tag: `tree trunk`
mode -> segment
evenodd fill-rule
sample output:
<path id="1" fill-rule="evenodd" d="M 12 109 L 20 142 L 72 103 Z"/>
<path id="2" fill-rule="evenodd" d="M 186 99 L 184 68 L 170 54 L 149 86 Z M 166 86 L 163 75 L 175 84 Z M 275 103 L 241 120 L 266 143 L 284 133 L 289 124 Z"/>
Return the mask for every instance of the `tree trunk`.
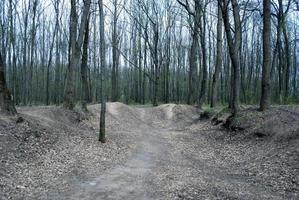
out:
<path id="1" fill-rule="evenodd" d="M 35 45 L 36 31 L 36 16 L 38 1 L 36 0 L 33 3 L 33 15 L 32 20 L 31 37 L 31 42 L 30 61 L 29 78 L 29 83 L 27 96 L 29 101 L 29 104 L 31 104 L 33 99 L 33 74 L 34 56 Z"/>
<path id="2" fill-rule="evenodd" d="M 77 69 L 80 58 L 81 48 L 83 41 L 84 32 L 87 21 L 88 15 L 89 17 L 89 12 L 91 0 L 86 0 L 84 3 L 83 13 L 81 19 L 81 21 L 78 34 L 78 39 L 77 36 L 77 21 L 78 21 L 77 17 L 76 4 L 76 0 L 71 0 L 71 14 L 70 29 L 71 33 L 70 42 L 71 49 L 70 54 L 70 62 L 68 66 L 67 72 L 67 76 L 65 88 L 64 99 L 64 107 L 68 109 L 73 109 L 75 105 L 75 82 L 76 84 L 75 70 Z"/>
<path id="3" fill-rule="evenodd" d="M 5 76 L 5 65 L 4 60 L 2 57 L 1 51 L 0 53 L 0 113 L 4 114 L 13 115 L 17 113 L 16 108 L 15 110 L 13 99 L 10 92 L 7 87 Z"/>
<path id="4" fill-rule="evenodd" d="M 153 61 L 154 59 L 154 91 L 153 102 L 153 106 L 158 106 L 157 97 L 158 99 L 158 94 L 159 76 L 159 69 L 158 52 L 158 47 L 159 35 L 159 31 L 156 23 L 155 25 L 154 23 L 153 27 L 154 33 L 153 31 L 154 49 L 154 53 L 153 51 L 154 56 Z"/>
<path id="5" fill-rule="evenodd" d="M 219 74 L 222 64 L 222 22 L 221 9 L 218 5 L 218 12 L 217 31 L 217 39 L 216 60 L 215 71 L 213 75 L 212 85 L 211 94 L 211 107 L 214 107 L 216 102 L 217 96 L 217 87 Z"/>
<path id="6" fill-rule="evenodd" d="M 287 103 L 288 98 L 289 94 L 289 78 L 291 62 L 291 55 L 289 43 L 289 37 L 287 31 L 286 22 L 284 18 L 283 25 L 283 33 L 285 45 L 285 53 L 284 70 L 284 95 L 283 97 L 284 103 Z"/>
<path id="7" fill-rule="evenodd" d="M 297 86 L 296 88 L 297 84 L 296 85 L 297 77 L 297 41 L 295 40 L 294 42 L 293 63 L 293 85 L 292 83 L 293 87 L 293 98 L 295 99 L 297 96 Z M 297 37 L 297 31 L 295 28 L 295 38 Z"/>
<path id="8" fill-rule="evenodd" d="M 89 34 L 89 16 L 86 25 L 84 38 L 83 47 L 82 59 L 81 66 L 81 71 L 82 89 L 82 94 L 83 96 L 82 105 L 81 105 L 83 110 L 86 111 L 87 111 L 87 103 L 90 103 L 90 93 L 88 81 L 88 68 L 87 64 L 88 60 L 88 52 Z"/>
<path id="9" fill-rule="evenodd" d="M 201 14 L 199 15 L 202 15 L 200 21 L 200 26 L 201 32 L 200 37 L 202 53 L 202 75 L 201 88 L 199 98 L 198 106 L 201 108 L 205 100 L 207 91 L 207 81 L 208 77 L 207 66 L 207 60 L 206 41 L 205 39 L 206 35 L 206 13 L 205 15 L 206 9 L 202 7 L 204 6 L 202 5 L 200 5 Z"/>
<path id="10" fill-rule="evenodd" d="M 118 90 L 118 83 L 117 85 L 119 59 L 119 55 L 118 50 L 119 42 L 117 30 L 117 26 L 118 10 L 117 11 L 118 4 L 118 0 L 114 0 L 113 4 L 114 4 L 113 22 L 112 37 L 112 68 L 111 83 L 112 87 L 111 90 L 112 94 L 111 97 L 111 101 L 114 102 L 118 100 L 118 95 L 119 97 Z"/>
<path id="11" fill-rule="evenodd" d="M 263 60 L 262 81 L 262 88 L 260 104 L 260 110 L 263 111 L 267 109 L 270 105 L 270 77 L 271 57 L 271 5 L 270 0 L 263 0 Z"/>
<path id="12" fill-rule="evenodd" d="M 105 52 L 105 44 L 104 25 L 104 19 L 103 6 L 103 2 L 102 0 L 98 0 L 100 16 L 100 55 L 101 71 L 100 75 L 101 83 L 100 87 L 101 99 L 101 106 L 100 121 L 99 140 L 100 142 L 104 143 L 106 142 L 105 129 L 105 120 L 106 104 L 105 83 L 105 78 L 106 72 L 105 67 L 106 69 Z"/>
<path id="13" fill-rule="evenodd" d="M 232 64 L 232 79 L 231 86 L 232 90 L 231 99 L 231 103 L 232 115 L 234 116 L 237 114 L 238 110 L 239 99 L 240 81 L 240 55 L 241 33 L 241 23 L 240 19 L 239 6 L 237 0 L 231 0 L 231 2 L 233 10 L 234 26 L 235 29 L 234 34 L 234 38 L 232 35 L 230 22 L 229 17 L 229 12 L 228 1 L 218 1 L 222 9 L 223 20 L 229 49 L 230 56 Z"/>

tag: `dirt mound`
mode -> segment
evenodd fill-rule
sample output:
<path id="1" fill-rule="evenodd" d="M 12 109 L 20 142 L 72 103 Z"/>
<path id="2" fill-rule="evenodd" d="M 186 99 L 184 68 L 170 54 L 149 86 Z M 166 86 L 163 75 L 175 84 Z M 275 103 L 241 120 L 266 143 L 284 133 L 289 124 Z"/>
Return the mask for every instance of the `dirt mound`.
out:
<path id="1" fill-rule="evenodd" d="M 153 125 L 156 125 L 161 126 L 164 128 L 168 127 L 171 128 L 178 129 L 182 129 L 189 125 L 193 122 L 200 119 L 199 118 L 200 114 L 200 110 L 194 107 L 195 106 L 185 105 L 169 104 L 165 104 L 157 107 L 152 108 L 151 114 L 149 117 L 151 120 Z"/>
<path id="2" fill-rule="evenodd" d="M 229 128 L 235 130 L 244 130 L 247 136 L 251 136 L 260 138 L 271 139 L 275 141 L 284 141 L 299 140 L 299 106 L 274 106 L 264 112 L 257 111 L 259 110 L 253 107 L 240 111 L 238 115 L 235 118 L 227 120 L 226 125 Z"/>
<path id="3" fill-rule="evenodd" d="M 61 107 L 47 106 L 43 107 L 27 107 L 19 108 L 18 111 L 23 120 L 18 120 L 18 118 L 10 118 L 0 115 L 0 199 L 48 199 L 45 195 L 52 189 L 56 192 L 60 192 L 69 190 L 70 184 L 73 180 L 72 177 L 80 177 L 91 176 L 95 173 L 102 173 L 107 169 L 122 162 L 134 147 L 134 142 L 129 142 L 129 136 L 118 131 L 108 129 L 107 134 L 107 144 L 102 144 L 97 141 L 98 127 L 93 125 L 98 125 L 99 121 L 96 110 L 89 114 L 85 114 L 78 110 L 72 111 L 66 110 Z M 131 134 L 131 138 L 135 134 Z"/>
<path id="4" fill-rule="evenodd" d="M 106 106 L 106 122 L 107 128 L 115 131 L 118 130 L 128 130 L 135 129 L 138 124 L 141 124 L 140 121 L 142 117 L 142 113 L 137 109 L 139 108 L 131 107 L 129 106 L 119 102 L 114 102 L 112 103 L 107 103 Z M 96 105 L 92 105 L 88 106 L 88 110 L 95 115 L 95 117 L 99 120 L 92 126 L 98 127 L 100 118 L 101 105 L 99 104 L 94 104 Z"/>
<path id="5" fill-rule="evenodd" d="M 200 110 L 193 106 L 185 105 L 169 104 L 165 104 L 155 107 L 147 107 L 129 106 L 125 104 L 118 102 L 112 103 L 107 103 L 106 117 L 107 117 L 108 128 L 117 129 L 121 129 L 125 130 L 134 129 L 138 128 L 143 125 L 148 124 L 151 126 L 176 128 L 186 126 L 194 121 L 199 119 Z M 100 105 L 92 105 L 87 108 L 93 113 L 94 113 L 100 117 Z"/>
<path id="6" fill-rule="evenodd" d="M 68 127 L 74 127 L 72 126 L 77 125 L 81 122 L 89 117 L 89 114 L 87 113 L 82 112 L 81 110 L 76 108 L 72 111 L 73 110 L 64 109 L 63 107 L 47 106 L 40 106 L 42 107 L 38 107 L 32 108 L 28 107 L 20 108 L 18 109 L 20 113 L 24 113 L 24 117 L 36 120 L 38 120 L 38 124 L 53 128 L 61 128 L 61 126 Z"/>

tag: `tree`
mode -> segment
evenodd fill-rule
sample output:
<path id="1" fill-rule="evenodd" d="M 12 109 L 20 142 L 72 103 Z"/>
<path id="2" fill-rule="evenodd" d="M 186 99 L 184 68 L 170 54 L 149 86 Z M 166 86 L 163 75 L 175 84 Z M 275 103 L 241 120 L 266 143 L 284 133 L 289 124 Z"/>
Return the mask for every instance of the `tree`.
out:
<path id="1" fill-rule="evenodd" d="M 84 38 L 83 47 L 82 59 L 81 66 L 81 71 L 82 89 L 82 93 L 83 97 L 82 104 L 82 109 L 86 111 L 87 111 L 87 103 L 89 103 L 91 98 L 90 97 L 90 91 L 88 81 L 88 68 L 87 64 L 88 60 L 88 53 L 89 35 L 89 16 L 86 25 Z"/>
<path id="2" fill-rule="evenodd" d="M 57 34 L 59 25 L 59 5 L 60 1 L 58 0 L 59 1 L 55 1 L 54 5 L 55 9 L 56 20 L 54 29 L 53 33 L 53 37 L 51 43 L 50 49 L 48 62 L 47 66 L 46 81 L 46 104 L 49 105 L 50 103 L 49 84 L 50 86 L 50 68 L 52 61 L 52 55 L 54 47 L 55 42 L 55 38 Z"/>
<path id="3" fill-rule="evenodd" d="M 13 98 L 10 92 L 7 87 L 5 75 L 5 65 L 4 60 L 2 57 L 1 51 L 0 53 L 0 113 L 5 114 L 13 115 L 17 113 L 17 112 L 14 106 Z"/>
<path id="4" fill-rule="evenodd" d="M 88 0 L 84 1 L 83 13 L 81 18 L 81 22 L 79 28 L 78 37 L 77 35 L 77 31 L 78 19 L 76 8 L 76 0 L 71 0 L 71 4 L 70 25 L 70 59 L 67 71 L 67 76 L 65 88 L 64 99 L 64 107 L 68 109 L 73 109 L 75 105 L 75 71 L 77 67 L 79 62 L 82 44 L 83 42 L 84 32 L 89 14 L 89 12 L 91 0 Z"/>
<path id="5" fill-rule="evenodd" d="M 199 96 L 198 105 L 201 108 L 204 102 L 206 97 L 207 83 L 208 78 L 207 65 L 207 60 L 206 41 L 206 5 L 204 5 L 202 4 L 206 2 L 204 1 L 200 1 L 198 2 L 200 10 L 201 11 L 199 15 L 201 16 L 200 19 L 199 24 L 200 22 L 200 41 L 202 53 L 202 73 L 201 88 Z"/>
<path id="6" fill-rule="evenodd" d="M 231 99 L 230 106 L 232 110 L 232 114 L 233 116 L 237 114 L 238 110 L 239 99 L 240 81 L 240 59 L 241 31 L 241 26 L 239 6 L 237 0 L 218 0 L 219 6 L 221 7 L 223 20 L 225 29 L 228 47 L 231 60 L 232 64 L 231 95 Z M 231 2 L 233 12 L 234 26 L 234 32 L 232 32 L 231 27 L 231 25 L 229 15 L 229 2 Z"/>
<path id="7" fill-rule="evenodd" d="M 111 85 L 111 90 L 112 94 L 111 97 L 111 101 L 114 102 L 118 100 L 119 96 L 118 75 L 119 69 L 119 53 L 118 49 L 119 47 L 120 39 L 118 35 L 118 27 L 117 29 L 118 22 L 118 18 L 120 14 L 120 11 L 118 11 L 118 0 L 114 0 L 113 3 L 114 9 L 113 13 L 112 32 L 112 58 L 113 56 L 112 62 L 112 66 Z"/>
<path id="8" fill-rule="evenodd" d="M 100 91 L 101 95 L 101 105 L 100 122 L 99 141 L 103 143 L 107 142 L 106 141 L 105 130 L 105 115 L 106 109 L 105 82 L 106 69 L 105 52 L 105 43 L 104 24 L 104 19 L 103 6 L 103 2 L 102 0 L 98 0 L 100 16 L 100 56 L 101 72 L 100 77 L 101 75 L 101 83 L 100 87 L 101 87 Z"/>
<path id="9" fill-rule="evenodd" d="M 27 96 L 31 105 L 32 102 L 33 96 L 33 74 L 34 56 L 35 47 L 36 33 L 36 23 L 37 7 L 39 2 L 38 0 L 34 0 L 33 2 L 32 9 L 33 14 L 32 19 L 31 37 L 30 40 L 31 40 L 30 53 L 30 66 L 28 76 L 29 74 L 29 84 Z"/>
<path id="10" fill-rule="evenodd" d="M 263 111 L 267 109 L 270 105 L 270 77 L 271 57 L 271 8 L 271 4 L 270 0 L 263 0 L 263 60 L 262 81 L 262 90 L 260 104 L 260 110 Z"/>
<path id="11" fill-rule="evenodd" d="M 201 105 L 209 101 L 212 107 L 220 100 L 222 104 L 228 103 L 233 112 L 237 113 L 238 103 L 253 104 L 261 103 L 261 98 L 267 90 L 258 85 L 263 85 L 263 41 L 263 15 L 260 9 L 263 1 L 211 0 L 179 0 L 173 1 L 133 0 L 128 3 L 122 0 L 112 0 L 104 6 L 107 11 L 105 29 L 105 71 L 102 84 L 105 100 L 120 101 L 127 103 L 143 103 L 150 102 L 154 105 L 171 102 L 195 104 Z M 2 57 L 6 67 L 5 74 L 7 88 L 12 92 L 14 101 L 17 105 L 42 104 L 62 104 L 72 110 L 77 100 L 82 100 L 84 108 L 89 101 L 100 102 L 101 62 L 98 5 L 90 0 L 71 0 L 70 7 L 59 0 L 51 0 L 50 4 L 40 0 L 4 0 L 0 5 L 0 41 Z M 297 56 L 298 44 L 297 29 L 299 22 L 294 11 L 298 10 L 298 1 L 290 0 L 271 1 L 271 27 L 270 34 L 272 39 L 270 52 L 271 58 L 269 102 L 286 103 L 290 100 L 295 102 L 299 101 Z M 90 9 L 90 25 L 88 22 Z"/>
<path id="12" fill-rule="evenodd" d="M 198 81 L 197 74 L 197 64 L 198 44 L 199 30 L 201 22 L 201 14 L 202 16 L 200 5 L 201 7 L 201 4 L 199 0 L 194 0 L 194 11 L 191 10 L 189 3 L 189 1 L 187 0 L 183 3 L 182 1 L 178 0 L 177 0 L 179 4 L 183 6 L 186 10 L 187 11 L 190 18 L 193 19 L 193 25 L 191 26 L 192 34 L 192 41 L 190 50 L 189 63 L 189 71 L 188 94 L 187 103 L 192 105 L 195 101 L 196 97 L 196 86 Z"/>
<path id="13" fill-rule="evenodd" d="M 212 82 L 211 97 L 211 105 L 209 106 L 213 107 L 215 106 L 217 95 L 217 88 L 219 73 L 221 68 L 222 62 L 222 30 L 223 30 L 222 26 L 222 22 L 221 9 L 219 5 L 218 6 L 218 13 L 217 17 L 218 21 L 217 22 L 217 40 L 216 55 L 216 59 L 215 70 L 213 76 Z"/>

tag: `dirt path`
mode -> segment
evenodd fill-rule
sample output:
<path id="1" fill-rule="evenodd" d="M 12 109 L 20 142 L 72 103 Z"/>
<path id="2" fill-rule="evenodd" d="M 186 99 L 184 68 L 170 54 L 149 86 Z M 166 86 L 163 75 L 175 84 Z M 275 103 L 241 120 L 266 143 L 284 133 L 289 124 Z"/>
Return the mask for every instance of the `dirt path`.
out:
<path id="1" fill-rule="evenodd" d="M 160 159 L 164 147 L 159 143 L 155 140 L 144 137 L 142 139 L 139 143 L 136 151 L 130 157 L 124 165 L 118 166 L 107 173 L 96 178 L 91 179 L 87 180 L 82 180 L 77 184 L 80 184 L 80 189 L 75 191 L 69 198 L 68 196 L 65 198 L 86 200 L 89 199 L 148 199 L 153 199 L 147 195 L 147 191 L 150 190 L 150 186 L 146 184 L 146 178 L 153 169 L 157 163 L 156 160 Z M 150 132 L 142 132 L 147 134 Z"/>
<path id="2" fill-rule="evenodd" d="M 21 112 L 33 118 L 37 122 L 45 127 L 49 126 L 53 132 L 58 132 L 57 141 L 44 156 L 32 161 L 32 166 L 21 168 L 17 171 L 27 170 L 29 175 L 17 177 L 23 182 L 17 183 L 23 187 L 14 199 L 101 200 L 116 200 L 120 199 L 137 200 L 210 199 L 227 199 L 254 200 L 267 199 L 271 200 L 298 199 L 299 190 L 298 179 L 298 156 L 299 150 L 297 141 L 288 144 L 272 142 L 260 139 L 244 139 L 241 134 L 237 137 L 217 126 L 212 126 L 210 122 L 199 120 L 199 110 L 191 106 L 170 104 L 162 105 L 158 107 L 132 107 L 117 103 L 108 103 L 107 108 L 107 134 L 108 142 L 104 145 L 99 143 L 95 140 L 99 117 L 99 105 L 89 106 L 89 110 L 93 113 L 93 117 L 78 123 L 74 113 L 68 113 L 58 108 L 23 108 Z M 28 179 L 33 180 L 32 184 L 28 183 Z M 36 180 L 30 174 L 35 174 Z M 13 194 L 17 190 L 11 190 Z"/>
<path id="3" fill-rule="evenodd" d="M 149 122 L 156 123 L 153 119 L 153 113 L 152 108 L 136 108 L 137 114 L 140 118 L 136 122 L 136 127 L 132 127 L 132 131 L 139 135 L 136 149 L 129 157 L 125 163 L 114 168 L 110 171 L 101 176 L 90 179 L 80 180 L 76 183 L 76 190 L 65 194 L 55 195 L 58 199 L 78 199 L 82 200 L 107 199 L 134 199 L 138 200 L 142 199 L 146 200 L 151 199 L 156 199 L 159 194 L 155 194 L 154 187 L 152 187 L 151 183 L 147 182 L 148 177 L 152 175 L 160 160 L 165 159 L 170 149 L 168 149 L 169 145 L 166 136 L 169 136 L 169 132 L 164 128 L 151 126 Z M 117 115 L 116 111 L 112 110 L 113 115 Z M 164 198 L 161 195 L 160 198 Z"/>

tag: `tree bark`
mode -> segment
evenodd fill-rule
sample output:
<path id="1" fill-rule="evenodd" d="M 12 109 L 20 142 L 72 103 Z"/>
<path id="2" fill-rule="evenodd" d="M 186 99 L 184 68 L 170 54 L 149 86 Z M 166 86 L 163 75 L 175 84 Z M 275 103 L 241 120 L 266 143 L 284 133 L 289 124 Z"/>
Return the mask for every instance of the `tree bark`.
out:
<path id="1" fill-rule="evenodd" d="M 118 11 L 117 6 L 118 8 L 118 0 L 114 0 L 113 2 L 114 6 L 113 20 L 112 39 L 112 69 L 111 84 L 112 88 L 111 90 L 112 94 L 111 97 L 111 101 L 113 102 L 117 101 L 119 97 L 118 84 L 117 85 L 118 79 L 117 81 L 118 77 L 119 53 L 118 51 L 119 41 L 117 30 Z"/>
<path id="2" fill-rule="evenodd" d="M 202 53 L 202 75 L 201 88 L 199 96 L 198 106 L 201 108 L 205 100 L 207 91 L 207 81 L 208 77 L 207 66 L 207 60 L 206 41 L 206 12 L 205 5 L 200 4 L 200 13 L 199 15 L 201 16 L 200 23 L 200 27 L 201 31 L 200 38 Z"/>
<path id="3" fill-rule="evenodd" d="M 289 37 L 287 31 L 286 22 L 284 18 L 283 25 L 283 33 L 285 45 L 285 50 L 284 73 L 283 71 L 284 77 L 284 92 L 283 97 L 284 103 L 288 103 L 287 102 L 289 94 L 289 78 L 291 63 L 291 55 L 289 41 Z"/>
<path id="4" fill-rule="evenodd" d="M 215 71 L 213 75 L 212 83 L 211 96 L 211 107 L 214 107 L 216 102 L 217 96 L 217 89 L 219 73 L 222 65 L 222 22 L 221 9 L 218 4 L 218 12 L 217 31 L 217 39 L 216 60 Z"/>
<path id="5" fill-rule="evenodd" d="M 270 77 L 271 57 L 271 4 L 270 0 L 263 0 L 263 60 L 262 81 L 262 90 L 260 104 L 260 110 L 263 111 L 270 107 Z"/>
<path id="6" fill-rule="evenodd" d="M 89 35 L 89 16 L 86 25 L 84 38 L 83 47 L 82 59 L 81 66 L 81 71 L 82 89 L 82 94 L 83 96 L 82 105 L 81 105 L 83 110 L 86 111 L 87 111 L 87 103 L 90 103 L 90 91 L 88 81 L 88 68 L 87 64 L 88 60 L 88 53 Z"/>
<path id="7" fill-rule="evenodd" d="M 101 99 L 101 106 L 100 121 L 99 140 L 100 142 L 104 143 L 106 142 L 105 129 L 105 121 L 106 103 L 105 85 L 105 76 L 106 72 L 105 67 L 106 69 L 105 50 L 105 44 L 104 25 L 104 19 L 103 6 L 103 2 L 102 0 L 98 0 L 100 16 L 100 57 L 101 71 L 100 75 L 101 83 L 100 87 Z"/>
<path id="8" fill-rule="evenodd" d="M 5 114 L 11 115 L 15 115 L 17 112 L 15 108 L 13 98 L 10 92 L 7 87 L 5 76 L 5 65 L 4 60 L 2 57 L 1 51 L 0 53 L 0 113 Z"/>
<path id="9" fill-rule="evenodd" d="M 84 32 L 87 21 L 87 20 L 89 13 L 91 0 L 88 0 L 84 1 L 84 6 L 80 24 L 78 38 L 77 35 L 77 21 L 78 21 L 77 17 L 76 4 L 76 0 L 71 0 L 71 9 L 70 32 L 71 30 L 70 45 L 71 49 L 70 56 L 70 62 L 68 66 L 67 72 L 67 76 L 65 88 L 64 99 L 64 107 L 68 109 L 73 109 L 75 105 L 75 71 L 77 68 L 79 62 L 81 50 L 81 48 L 83 41 Z"/>
<path id="10" fill-rule="evenodd" d="M 232 7 L 233 11 L 234 27 L 234 38 L 232 35 L 230 22 L 229 17 L 229 5 L 228 7 L 229 2 L 228 0 L 222 1 L 218 0 L 220 6 L 221 6 L 223 18 L 224 25 L 229 49 L 230 56 L 232 64 L 232 79 L 231 86 L 232 90 L 231 95 L 231 103 L 232 115 L 234 116 L 237 114 L 239 105 L 239 101 L 240 79 L 240 54 L 241 34 L 241 26 L 240 15 L 239 6 L 237 0 L 231 0 Z"/>

